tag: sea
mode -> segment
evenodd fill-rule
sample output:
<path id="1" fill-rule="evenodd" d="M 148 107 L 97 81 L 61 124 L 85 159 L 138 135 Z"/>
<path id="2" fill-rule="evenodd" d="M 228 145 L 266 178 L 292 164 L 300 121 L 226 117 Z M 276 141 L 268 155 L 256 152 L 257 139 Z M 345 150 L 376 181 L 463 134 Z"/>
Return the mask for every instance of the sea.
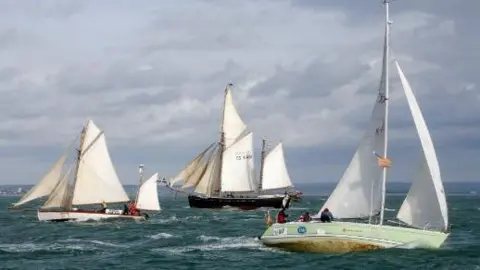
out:
<path id="1" fill-rule="evenodd" d="M 54 223 L 37 221 L 36 209 L 43 202 L 36 202 L 17 210 L 7 210 L 8 205 L 20 199 L 14 196 L 0 197 L 0 269 L 243 269 L 457 269 L 480 269 L 480 195 L 480 183 L 446 183 L 445 188 L 448 195 L 449 217 L 451 224 L 451 234 L 442 248 L 434 250 L 422 249 L 395 249 L 335 254 L 295 253 L 263 246 L 256 238 L 265 230 L 265 209 L 246 211 L 229 208 L 218 210 L 189 208 L 186 195 L 173 193 L 160 187 L 160 197 L 162 212 L 150 214 L 150 220 L 139 222 L 130 221 L 76 222 Z M 303 201 L 293 204 L 287 212 L 292 219 L 306 211 L 317 212 L 333 188 L 334 184 L 314 185 L 297 185 L 305 193 Z M 391 183 L 388 187 L 386 214 L 388 220 L 394 217 L 408 189 L 406 184 Z M 133 193 L 135 187 L 127 187 Z"/>

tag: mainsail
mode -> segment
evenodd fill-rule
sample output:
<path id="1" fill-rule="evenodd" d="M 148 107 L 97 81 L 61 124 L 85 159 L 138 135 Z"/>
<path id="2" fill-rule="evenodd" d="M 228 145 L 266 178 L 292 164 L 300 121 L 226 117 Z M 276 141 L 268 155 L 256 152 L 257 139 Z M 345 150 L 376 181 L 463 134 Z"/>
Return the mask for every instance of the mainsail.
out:
<path id="1" fill-rule="evenodd" d="M 109 154 L 105 138 L 104 132 L 99 129 L 90 119 L 86 127 L 84 137 L 78 162 L 78 167 L 77 176 L 74 183 L 74 188 L 73 192 L 72 205 L 78 205 L 99 204 L 103 202 L 110 203 L 130 201 L 117 175 Z"/>
<path id="2" fill-rule="evenodd" d="M 254 191 L 256 187 L 254 176 L 253 151 L 253 136 L 251 132 L 242 138 L 225 150 L 223 154 L 221 177 L 221 190 L 225 192 L 243 192 Z"/>
<path id="3" fill-rule="evenodd" d="M 377 165 L 377 158 L 373 153 L 384 153 L 386 142 L 386 133 L 387 103 L 388 60 L 387 59 L 388 47 L 387 30 L 386 32 L 383 53 L 383 61 L 381 79 L 377 97 L 367 129 L 349 165 L 335 189 L 321 209 L 328 208 L 335 213 L 335 217 L 342 218 L 360 218 L 373 216 L 379 213 L 381 209 L 382 179 L 383 169 Z"/>
<path id="4" fill-rule="evenodd" d="M 183 180 L 184 182 L 180 189 L 194 187 L 196 193 L 207 195 L 217 194 L 220 192 L 250 192 L 256 190 L 256 182 L 254 178 L 253 151 L 253 137 L 252 132 L 248 132 L 245 124 L 239 115 L 233 102 L 232 96 L 229 83 L 225 89 L 224 106 L 221 128 L 221 137 L 220 142 L 212 144 L 187 165 L 179 174 L 170 180 L 170 185 L 176 184 Z"/>
<path id="5" fill-rule="evenodd" d="M 261 176 L 262 186 L 262 190 L 270 190 L 286 188 L 293 187 L 286 165 L 284 155 L 283 147 L 282 143 L 278 143 L 265 157 L 263 163 L 262 178 Z"/>
<path id="6" fill-rule="evenodd" d="M 422 151 L 420 167 L 409 191 L 396 217 L 409 225 L 419 228 L 426 228 L 424 227 L 448 230 L 448 212 L 445 194 L 441 179 L 440 170 L 436 154 L 432 140 L 421 111 L 411 87 L 397 61 L 396 64 L 397 69 L 408 103 L 422 147 Z"/>
<path id="7" fill-rule="evenodd" d="M 136 205 L 138 209 L 146 210 L 159 211 L 161 210 L 160 205 L 158 198 L 157 181 L 158 177 L 158 173 L 155 173 L 149 178 L 144 182 L 142 184 L 139 189 L 138 194 Z"/>

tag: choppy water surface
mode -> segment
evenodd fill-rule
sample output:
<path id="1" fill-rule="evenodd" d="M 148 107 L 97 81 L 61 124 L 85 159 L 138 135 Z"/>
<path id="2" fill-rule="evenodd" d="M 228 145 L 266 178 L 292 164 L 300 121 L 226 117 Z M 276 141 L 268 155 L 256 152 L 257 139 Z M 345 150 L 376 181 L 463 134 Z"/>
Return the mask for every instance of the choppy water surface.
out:
<path id="1" fill-rule="evenodd" d="M 163 211 L 145 222 L 118 221 L 114 222 L 65 223 L 43 223 L 37 221 L 35 206 L 22 211 L 7 211 L 8 204 L 19 198 L 5 197 L 0 198 L 0 269 L 268 269 L 453 269 L 480 269 L 480 196 L 449 196 L 450 219 L 452 226 L 452 234 L 442 249 L 434 250 L 396 249 L 338 255 L 291 253 L 264 247 L 255 238 L 264 231 L 264 210 L 248 211 L 240 211 L 231 209 L 217 210 L 189 209 L 186 198 L 180 196 L 175 199 L 171 197 L 161 199 Z M 296 204 L 287 212 L 292 216 L 297 216 L 304 211 L 316 212 L 326 198 L 311 196 Z M 390 196 L 387 215 L 394 215 L 402 200 L 401 196 Z"/>

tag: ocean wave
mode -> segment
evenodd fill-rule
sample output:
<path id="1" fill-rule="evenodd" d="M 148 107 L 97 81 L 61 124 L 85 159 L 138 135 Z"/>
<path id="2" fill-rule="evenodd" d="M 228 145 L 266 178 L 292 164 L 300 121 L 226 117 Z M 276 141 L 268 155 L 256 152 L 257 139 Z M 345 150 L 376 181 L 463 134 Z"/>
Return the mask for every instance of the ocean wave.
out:
<path id="1" fill-rule="evenodd" d="M 22 244 L 0 244 L 0 250 L 4 252 L 13 253 L 23 253 L 43 251 L 84 251 L 91 251 L 99 249 L 91 245 L 77 244 L 65 244 L 67 245 L 57 243 L 49 244 L 20 243 Z"/>
<path id="2" fill-rule="evenodd" d="M 168 233 L 160 232 L 162 233 L 158 233 L 154 235 L 151 235 L 147 236 L 148 238 L 155 239 L 162 239 L 175 238 L 179 237 Z"/>
<path id="3" fill-rule="evenodd" d="M 263 246 L 259 240 L 255 238 L 242 236 L 238 237 L 221 237 L 213 236 L 201 235 L 196 238 L 206 243 L 205 244 L 195 245 L 191 245 L 176 247 L 169 247 L 152 249 L 152 251 L 159 252 L 164 252 L 172 254 L 181 255 L 187 253 L 200 251 L 201 252 L 209 251 L 218 250 L 247 249 L 251 249 L 270 252 L 281 253 L 287 253 L 287 252 Z"/>

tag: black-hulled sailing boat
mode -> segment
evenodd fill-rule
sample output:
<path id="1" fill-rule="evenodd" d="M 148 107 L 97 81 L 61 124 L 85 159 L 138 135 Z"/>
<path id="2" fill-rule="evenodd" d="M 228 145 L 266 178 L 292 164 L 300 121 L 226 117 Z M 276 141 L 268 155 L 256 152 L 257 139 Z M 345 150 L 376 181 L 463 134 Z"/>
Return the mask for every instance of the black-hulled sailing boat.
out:
<path id="1" fill-rule="evenodd" d="M 279 194 L 269 194 L 262 189 L 263 184 L 256 184 L 253 157 L 253 135 L 241 119 L 232 101 L 231 88 L 232 84 L 228 84 L 225 91 L 223 114 L 220 140 L 210 145 L 196 157 L 176 176 L 166 184 L 171 187 L 183 180 L 183 184 L 178 190 L 183 191 L 188 188 L 194 188 L 188 197 L 190 207 L 203 208 L 221 208 L 225 206 L 237 207 L 243 209 L 253 209 L 261 207 L 271 207 L 275 208 L 288 207 L 289 201 L 288 190 Z M 288 182 L 286 188 L 292 186 L 285 165 L 281 143 L 273 150 L 274 156 L 266 155 L 262 160 L 268 161 L 262 163 L 261 183 L 264 176 L 269 190 L 272 186 L 276 189 L 283 187 L 273 184 L 277 181 Z M 278 174 L 277 170 L 283 172 Z M 284 168 L 277 167 L 282 165 Z"/>

